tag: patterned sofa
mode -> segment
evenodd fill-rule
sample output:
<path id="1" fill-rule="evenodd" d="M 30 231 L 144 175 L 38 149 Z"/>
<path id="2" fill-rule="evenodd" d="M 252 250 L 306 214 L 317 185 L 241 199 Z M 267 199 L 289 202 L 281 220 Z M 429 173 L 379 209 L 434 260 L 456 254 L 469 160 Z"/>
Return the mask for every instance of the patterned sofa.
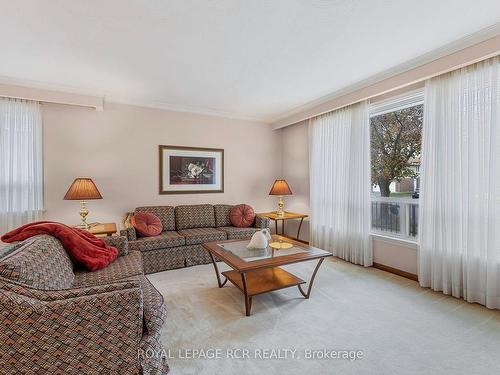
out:
<path id="1" fill-rule="evenodd" d="M 129 250 L 126 237 L 107 237 L 105 241 L 119 249 L 121 255 L 106 268 L 93 272 L 74 270 L 73 264 L 59 241 L 55 237 L 40 235 L 0 249 L 0 373 L 13 374 L 166 374 L 168 370 L 159 340 L 161 328 L 166 316 L 162 297 L 144 276 L 141 253 Z"/>
<path id="2" fill-rule="evenodd" d="M 137 207 L 134 212 L 149 212 L 159 217 L 162 223 L 163 231 L 160 235 L 151 237 L 139 237 L 133 227 L 127 228 L 120 233 L 128 238 L 130 249 L 141 251 L 143 255 L 144 269 L 145 274 L 206 263 L 212 261 L 201 245 L 206 242 L 230 239 L 250 238 L 256 231 L 262 228 L 269 228 L 269 219 L 256 217 L 253 227 L 239 228 L 232 226 L 230 219 L 230 213 L 232 205 L 219 204 L 215 205 L 201 204 L 201 205 L 159 206 Z"/>

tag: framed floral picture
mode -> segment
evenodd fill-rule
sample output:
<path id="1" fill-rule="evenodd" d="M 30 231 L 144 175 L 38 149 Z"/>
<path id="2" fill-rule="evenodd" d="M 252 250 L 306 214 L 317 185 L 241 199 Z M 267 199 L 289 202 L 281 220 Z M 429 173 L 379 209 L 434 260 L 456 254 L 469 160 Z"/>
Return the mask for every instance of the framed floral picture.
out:
<path id="1" fill-rule="evenodd" d="M 220 149 L 159 145 L 159 194 L 176 194 L 199 193 L 220 193 L 224 192 L 224 150 Z"/>

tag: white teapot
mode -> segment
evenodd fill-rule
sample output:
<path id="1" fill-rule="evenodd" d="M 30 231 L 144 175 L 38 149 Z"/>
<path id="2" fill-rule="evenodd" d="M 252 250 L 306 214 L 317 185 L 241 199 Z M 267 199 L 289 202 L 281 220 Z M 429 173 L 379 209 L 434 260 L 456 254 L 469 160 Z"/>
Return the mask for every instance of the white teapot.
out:
<path id="1" fill-rule="evenodd" d="M 271 240 L 271 235 L 269 229 L 263 229 L 254 233 L 249 243 L 246 247 L 248 248 L 246 249 L 263 249 L 267 248 L 268 244 L 268 241 Z"/>

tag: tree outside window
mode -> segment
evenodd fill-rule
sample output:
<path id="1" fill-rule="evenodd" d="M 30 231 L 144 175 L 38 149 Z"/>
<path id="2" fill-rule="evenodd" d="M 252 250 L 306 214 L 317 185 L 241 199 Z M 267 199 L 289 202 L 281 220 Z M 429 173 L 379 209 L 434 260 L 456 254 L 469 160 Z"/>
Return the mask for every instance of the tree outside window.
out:
<path id="1" fill-rule="evenodd" d="M 418 105 L 371 117 L 371 167 L 372 183 L 376 190 L 380 189 L 380 196 L 387 197 L 394 195 L 405 195 L 410 196 L 418 190 L 418 185 L 423 117 L 423 104 Z M 391 192 L 391 186 L 396 185 L 395 191 Z"/>

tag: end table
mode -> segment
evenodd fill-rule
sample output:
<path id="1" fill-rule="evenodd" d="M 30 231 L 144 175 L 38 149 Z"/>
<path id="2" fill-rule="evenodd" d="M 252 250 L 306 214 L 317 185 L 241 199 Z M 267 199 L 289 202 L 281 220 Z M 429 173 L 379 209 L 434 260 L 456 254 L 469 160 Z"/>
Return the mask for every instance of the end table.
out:
<path id="1" fill-rule="evenodd" d="M 298 227 L 296 239 L 299 239 L 300 231 L 304 218 L 308 218 L 308 215 L 304 214 L 289 212 L 285 211 L 283 216 L 279 216 L 275 211 L 273 212 L 259 213 L 258 216 L 267 218 L 275 222 L 275 226 L 276 234 L 280 234 L 278 231 L 278 221 L 281 221 L 281 235 L 284 236 L 285 226 L 285 220 L 300 219 L 299 227 Z"/>
<path id="2" fill-rule="evenodd" d="M 102 236 L 111 236 L 117 232 L 117 228 L 115 223 L 96 223 L 98 224 L 93 224 L 95 225 L 90 224 L 90 228 L 87 230 L 91 233 L 97 236 L 101 235 Z"/>

